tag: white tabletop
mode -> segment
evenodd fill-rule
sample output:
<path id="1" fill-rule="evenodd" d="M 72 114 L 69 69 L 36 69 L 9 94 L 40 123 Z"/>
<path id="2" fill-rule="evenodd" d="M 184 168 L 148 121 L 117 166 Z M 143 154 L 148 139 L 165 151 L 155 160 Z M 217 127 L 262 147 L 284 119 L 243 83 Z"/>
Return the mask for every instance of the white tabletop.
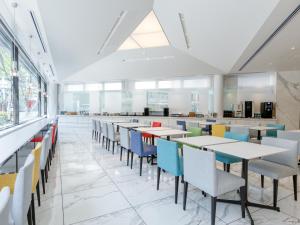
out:
<path id="1" fill-rule="evenodd" d="M 293 132 L 300 132 L 300 130 L 288 130 L 286 131 Z"/>
<path id="2" fill-rule="evenodd" d="M 198 124 L 201 125 L 210 125 L 219 124 L 216 122 L 202 121 L 201 121 L 199 121 Z"/>
<path id="3" fill-rule="evenodd" d="M 147 131 L 147 133 L 152 135 L 161 137 L 162 136 L 168 136 L 181 135 L 185 135 L 190 133 L 191 132 L 181 130 L 173 129 L 170 129 L 166 130 L 157 130 Z"/>
<path id="4" fill-rule="evenodd" d="M 126 128 L 131 128 L 144 127 L 148 127 L 150 126 L 145 124 L 139 123 L 115 123 L 115 125 Z"/>
<path id="5" fill-rule="evenodd" d="M 182 138 L 177 138 L 172 140 L 177 141 L 181 143 L 195 146 L 201 148 L 207 146 L 219 144 L 228 143 L 237 142 L 237 140 L 225 138 L 213 136 L 208 136 L 209 135 L 205 136 L 190 137 Z"/>
<path id="6" fill-rule="evenodd" d="M 252 126 L 254 127 L 249 127 L 249 129 L 254 130 L 264 131 L 267 130 L 277 130 L 277 128 L 275 127 L 259 126 Z"/>
<path id="7" fill-rule="evenodd" d="M 140 128 L 135 128 L 135 130 L 143 132 L 154 131 L 169 130 L 173 129 L 172 128 L 164 127 L 138 127 Z"/>
<path id="8" fill-rule="evenodd" d="M 215 145 L 207 146 L 208 149 L 211 150 L 221 153 L 227 154 L 233 156 L 249 160 L 276 154 L 281 153 L 282 153 L 289 150 L 288 149 L 271 146 L 258 144 L 247 142 L 233 142 L 235 143 L 231 143 Z"/>

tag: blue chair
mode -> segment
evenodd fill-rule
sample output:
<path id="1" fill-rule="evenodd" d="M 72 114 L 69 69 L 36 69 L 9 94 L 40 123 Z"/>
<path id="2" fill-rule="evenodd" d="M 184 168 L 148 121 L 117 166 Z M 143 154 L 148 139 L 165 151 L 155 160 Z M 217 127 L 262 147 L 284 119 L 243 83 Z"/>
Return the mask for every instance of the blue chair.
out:
<path id="1" fill-rule="evenodd" d="M 266 132 L 266 136 L 269 137 L 277 137 L 277 130 L 285 130 L 285 125 L 283 124 L 267 124 L 267 127 L 273 127 L 277 129 L 275 130 L 276 129 L 272 130 L 267 130 Z"/>
<path id="2" fill-rule="evenodd" d="M 152 158 L 152 164 L 153 162 L 153 155 L 157 155 L 155 154 L 157 153 L 156 146 L 150 145 L 146 143 L 143 143 L 142 138 L 142 133 L 138 131 L 131 130 L 130 133 L 131 137 L 130 141 L 131 153 L 131 168 L 132 170 L 133 158 L 134 153 L 138 155 L 140 158 L 140 177 L 142 174 L 142 169 L 143 157 L 147 157 L 151 156 Z"/>
<path id="3" fill-rule="evenodd" d="M 236 163 L 241 161 L 241 159 L 237 157 L 236 157 L 221 153 L 217 153 L 216 156 L 216 160 L 222 162 L 223 162 L 224 167 L 224 171 L 230 172 L 230 164 Z M 225 132 L 224 137 L 227 138 L 236 140 L 241 141 L 247 142 L 249 139 L 249 135 L 245 134 L 242 134 L 230 132 Z"/>
<path id="4" fill-rule="evenodd" d="M 159 190 L 160 179 L 161 169 L 162 169 L 170 173 L 175 176 L 175 204 L 177 204 L 178 194 L 179 177 L 184 175 L 183 174 L 183 160 L 181 156 L 180 157 L 178 149 L 178 145 L 176 142 L 164 140 L 165 139 L 158 139 L 157 144 L 157 166 L 158 164 L 157 171 L 157 190 Z"/>
<path id="5" fill-rule="evenodd" d="M 184 121 L 177 121 L 177 125 L 180 130 L 186 131 L 187 130 L 186 127 L 186 122 Z"/>

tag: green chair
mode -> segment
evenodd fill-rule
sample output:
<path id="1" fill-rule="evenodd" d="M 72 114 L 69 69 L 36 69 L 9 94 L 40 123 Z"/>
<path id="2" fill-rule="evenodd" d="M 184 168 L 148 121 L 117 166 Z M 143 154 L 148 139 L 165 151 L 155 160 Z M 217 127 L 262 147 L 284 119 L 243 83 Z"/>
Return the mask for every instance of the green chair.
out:
<path id="1" fill-rule="evenodd" d="M 283 124 L 267 124 L 267 127 L 273 127 L 277 129 L 271 130 L 267 130 L 266 132 L 266 136 L 269 137 L 277 137 L 277 130 L 285 130 L 285 125 Z"/>
<path id="2" fill-rule="evenodd" d="M 187 134 L 188 138 L 189 137 L 201 136 L 202 134 L 202 128 L 196 127 L 189 127 L 187 131 L 192 133 Z"/>

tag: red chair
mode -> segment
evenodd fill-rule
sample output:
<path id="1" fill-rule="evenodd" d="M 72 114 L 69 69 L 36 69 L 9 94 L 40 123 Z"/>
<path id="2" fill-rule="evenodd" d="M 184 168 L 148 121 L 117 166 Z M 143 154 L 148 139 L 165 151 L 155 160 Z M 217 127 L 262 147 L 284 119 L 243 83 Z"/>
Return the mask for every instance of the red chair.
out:
<path id="1" fill-rule="evenodd" d="M 149 139 L 153 137 L 152 136 L 151 134 L 143 133 L 142 135 L 146 142 L 148 142 Z M 153 121 L 151 125 L 151 127 L 161 127 L 161 122 Z"/>

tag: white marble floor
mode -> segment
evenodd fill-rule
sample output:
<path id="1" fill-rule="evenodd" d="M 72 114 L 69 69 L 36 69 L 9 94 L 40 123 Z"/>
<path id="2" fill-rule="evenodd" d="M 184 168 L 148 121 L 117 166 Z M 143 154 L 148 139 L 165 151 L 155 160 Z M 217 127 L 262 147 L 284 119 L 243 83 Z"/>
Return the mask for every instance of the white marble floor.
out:
<path id="1" fill-rule="evenodd" d="M 92 140 L 90 129 L 73 125 L 60 125 L 59 134 L 55 159 L 51 167 L 49 178 L 46 188 L 46 195 L 42 196 L 41 207 L 36 207 L 37 225 L 67 225 L 71 224 L 94 225 L 145 225 L 183 225 L 210 224 L 210 198 L 202 196 L 201 191 L 191 187 L 188 193 L 187 210 L 183 212 L 182 205 L 182 185 L 180 185 L 179 201 L 177 206 L 174 202 L 174 178 L 168 174 L 162 173 L 160 190 L 156 191 L 156 166 L 152 166 L 144 162 L 142 178 L 139 175 L 138 162 L 136 158 L 132 170 L 126 166 L 126 155 L 121 163 L 118 152 L 114 155 L 101 147 L 102 145 Z M 292 179 L 285 179 L 280 181 L 278 203 L 281 208 L 281 212 L 260 209 L 250 208 L 256 224 L 268 224 L 272 225 L 287 224 L 300 224 L 300 201 L 296 202 L 293 199 Z M 266 178 L 264 191 L 259 187 L 260 181 L 259 176 L 250 173 L 250 180 L 249 197 L 252 201 L 261 202 L 268 204 L 272 204 L 272 182 Z M 217 208 L 217 224 L 249 224 L 249 220 L 241 218 L 240 206 L 218 203 Z M 232 168 L 233 173 L 240 174 L 240 164 Z M 238 198 L 235 191 L 222 197 Z M 300 189 L 300 182 L 298 182 L 298 192 Z"/>

